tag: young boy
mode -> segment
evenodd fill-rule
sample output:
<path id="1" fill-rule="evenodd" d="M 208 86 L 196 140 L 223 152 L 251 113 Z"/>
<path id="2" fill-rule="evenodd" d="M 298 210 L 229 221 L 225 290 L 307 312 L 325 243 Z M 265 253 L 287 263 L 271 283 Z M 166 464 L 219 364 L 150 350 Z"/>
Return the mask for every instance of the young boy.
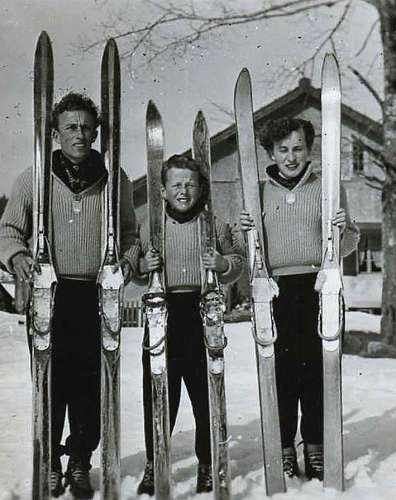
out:
<path id="1" fill-rule="evenodd" d="M 86 499 L 92 498 L 94 493 L 89 476 L 91 454 L 100 442 L 100 319 L 96 281 L 102 258 L 102 240 L 101 229 L 103 194 L 107 179 L 107 173 L 100 154 L 91 147 L 96 139 L 100 122 L 99 112 L 92 100 L 81 94 L 70 92 L 54 107 L 52 121 L 54 138 L 61 148 L 53 152 L 52 169 L 53 192 L 51 201 L 52 215 L 52 229 L 51 248 L 57 280 L 52 327 L 51 397 L 51 493 L 54 498 L 65 492 L 60 456 L 66 454 L 70 456 L 65 477 L 74 498 Z M 10 272 L 22 281 L 28 280 L 33 266 L 39 266 L 33 260 L 28 241 L 32 235 L 33 173 L 31 167 L 18 177 L 0 223 L 0 258 Z M 131 185 L 122 170 L 121 181 L 121 264 L 125 282 L 129 281 L 131 272 L 131 248 L 135 248 L 136 224 L 132 201 Z M 70 433 L 66 440 L 65 447 L 61 445 L 66 409 L 68 413 Z M 31 335 L 28 339 L 31 348 Z"/>
<path id="2" fill-rule="evenodd" d="M 165 233 L 165 252 L 164 256 L 168 312 L 167 329 L 167 347 L 170 425 L 172 431 L 174 427 L 180 401 L 181 379 L 185 382 L 193 410 L 196 427 L 195 450 L 199 463 L 196 489 L 198 493 L 212 490 L 210 428 L 206 357 L 203 335 L 203 327 L 199 309 L 201 280 L 199 233 L 199 216 L 204 208 L 208 182 L 201 172 L 199 163 L 185 156 L 174 155 L 163 164 L 161 176 L 162 184 L 162 195 L 166 204 Z M 238 279 L 242 270 L 242 258 L 233 252 L 230 232 L 227 225 L 215 218 L 217 247 L 212 254 L 203 255 L 202 259 L 204 267 L 216 271 L 220 282 L 228 284 Z M 143 377 L 144 419 L 147 462 L 143 478 L 138 488 L 138 494 L 154 495 L 152 408 L 151 396 L 150 357 L 147 351 L 143 351 Z M 144 227 L 141 234 L 141 252 L 142 258 L 139 266 L 134 269 L 135 273 L 148 281 L 148 274 L 161 268 L 163 264 L 162 256 L 149 251 L 147 228 Z"/>
<path id="3" fill-rule="evenodd" d="M 283 456 L 284 473 L 290 477 L 299 475 L 294 441 L 297 429 L 299 401 L 302 415 L 300 429 L 304 444 L 305 471 L 308 478 L 323 479 L 323 381 L 321 340 L 318 333 L 319 295 L 314 289 L 316 278 L 321 265 L 322 253 L 321 180 L 313 171 L 309 158 L 315 134 L 312 124 L 302 119 L 287 118 L 268 121 L 260 135 L 260 142 L 275 163 L 266 168 L 269 179 L 262 186 L 262 212 L 267 248 L 267 262 L 269 271 L 277 282 L 280 296 L 273 301 L 274 316 L 278 334 L 275 346 L 277 386 Z M 346 256 L 355 250 L 359 239 L 359 230 L 350 220 L 347 210 L 345 191 L 341 188 L 341 208 L 331 222 L 341 230 L 341 257 Z M 242 231 L 248 231 L 255 226 L 248 212 L 242 212 L 240 218 Z"/>

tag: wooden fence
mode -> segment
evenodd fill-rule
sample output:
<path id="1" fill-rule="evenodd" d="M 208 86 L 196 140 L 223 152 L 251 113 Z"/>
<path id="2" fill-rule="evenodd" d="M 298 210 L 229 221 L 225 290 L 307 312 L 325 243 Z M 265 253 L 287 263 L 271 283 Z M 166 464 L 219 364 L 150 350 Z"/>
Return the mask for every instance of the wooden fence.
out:
<path id="1" fill-rule="evenodd" d="M 140 300 L 134 300 L 132 301 L 124 301 L 123 314 L 123 327 L 139 327 L 143 326 L 143 317 L 142 304 Z"/>

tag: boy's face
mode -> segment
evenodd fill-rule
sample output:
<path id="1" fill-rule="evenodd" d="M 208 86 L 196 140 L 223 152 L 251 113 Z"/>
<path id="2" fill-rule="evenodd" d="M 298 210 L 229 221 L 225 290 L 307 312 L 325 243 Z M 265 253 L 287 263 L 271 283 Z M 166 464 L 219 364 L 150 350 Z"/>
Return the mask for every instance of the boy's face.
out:
<path id="1" fill-rule="evenodd" d="M 297 177 L 305 169 L 310 151 L 307 146 L 303 129 L 298 130 L 293 132 L 288 136 L 282 140 L 274 143 L 274 148 L 273 153 L 271 156 L 276 162 L 280 172 L 285 178 L 290 179 Z"/>
<path id="2" fill-rule="evenodd" d="M 162 185 L 162 195 L 163 197 L 175 211 L 182 213 L 186 212 L 194 207 L 200 198 L 201 192 L 198 173 L 188 169 L 170 168 L 167 172 L 165 188 Z"/>
<path id="3" fill-rule="evenodd" d="M 53 135 L 56 142 L 61 145 L 62 152 L 71 161 L 76 164 L 80 163 L 89 156 L 92 144 L 95 140 L 97 136 L 94 117 L 87 110 L 78 110 L 74 111 L 64 111 L 59 116 L 58 130 L 55 130 Z"/>

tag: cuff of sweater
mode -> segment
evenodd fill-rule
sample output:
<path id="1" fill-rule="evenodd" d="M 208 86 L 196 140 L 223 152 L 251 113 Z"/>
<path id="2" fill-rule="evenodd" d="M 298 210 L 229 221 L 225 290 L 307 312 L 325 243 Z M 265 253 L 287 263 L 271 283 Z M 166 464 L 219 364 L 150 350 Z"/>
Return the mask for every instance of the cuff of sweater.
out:
<path id="1" fill-rule="evenodd" d="M 345 257 L 349 255 L 356 250 L 360 239 L 360 231 L 358 227 L 354 224 L 345 229 L 342 235 L 341 240 L 341 257 Z"/>
<path id="2" fill-rule="evenodd" d="M 132 276 L 131 280 L 138 285 L 143 285 L 147 284 L 148 279 L 148 275 L 140 272 L 140 246 L 133 246 L 122 256 L 127 260 L 131 267 L 132 271 Z"/>
<path id="3" fill-rule="evenodd" d="M 32 255 L 31 254 L 29 250 L 25 248 L 21 249 L 20 247 L 16 248 L 13 248 L 8 250 L 7 255 L 3 262 L 4 266 L 9 273 L 14 274 L 14 270 L 12 264 L 12 259 L 17 255 L 22 253 L 28 256 Z"/>
<path id="4" fill-rule="evenodd" d="M 242 272 L 243 266 L 243 258 L 239 255 L 233 254 L 224 256 L 228 262 L 228 269 L 223 273 L 218 273 L 219 281 L 223 284 L 230 284 L 238 280 Z"/>

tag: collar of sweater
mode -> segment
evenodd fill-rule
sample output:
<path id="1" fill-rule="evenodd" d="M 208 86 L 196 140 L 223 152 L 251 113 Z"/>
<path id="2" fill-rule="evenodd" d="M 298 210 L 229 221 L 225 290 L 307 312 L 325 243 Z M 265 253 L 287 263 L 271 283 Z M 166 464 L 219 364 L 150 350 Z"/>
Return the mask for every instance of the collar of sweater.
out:
<path id="1" fill-rule="evenodd" d="M 291 191 L 297 187 L 305 183 L 310 176 L 313 171 L 312 163 L 308 162 L 305 170 L 296 177 L 289 179 L 287 179 L 280 174 L 277 164 L 272 164 L 267 167 L 266 172 L 268 176 L 270 181 Z"/>
<path id="2" fill-rule="evenodd" d="M 100 153 L 92 149 L 90 154 L 85 160 L 78 164 L 74 164 L 66 157 L 64 155 L 60 149 L 53 152 L 53 158 L 52 169 L 55 175 L 60 178 L 71 191 L 75 193 L 79 193 L 96 183 L 105 173 L 105 169 Z"/>
<path id="3" fill-rule="evenodd" d="M 186 212 L 181 212 L 174 210 L 167 202 L 166 207 L 166 212 L 169 217 L 181 224 L 188 222 L 194 219 L 202 210 L 201 203 L 198 203 L 192 208 Z"/>

